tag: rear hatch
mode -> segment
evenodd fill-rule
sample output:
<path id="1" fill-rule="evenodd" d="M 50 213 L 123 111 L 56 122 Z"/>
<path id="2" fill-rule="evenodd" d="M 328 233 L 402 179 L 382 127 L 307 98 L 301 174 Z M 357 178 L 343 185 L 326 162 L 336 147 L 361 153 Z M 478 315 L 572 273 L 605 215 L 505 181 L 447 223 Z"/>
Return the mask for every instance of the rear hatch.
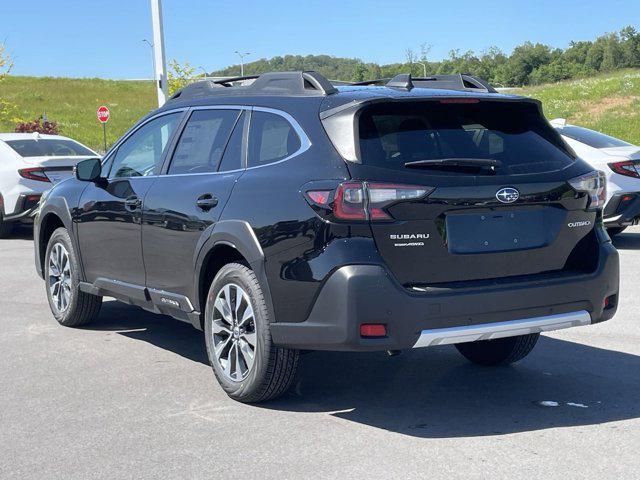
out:
<path id="1" fill-rule="evenodd" d="M 595 266 L 596 238 L 593 230 L 598 221 L 596 207 L 603 194 L 603 187 L 596 192 L 581 188 L 586 182 L 568 181 L 581 175 L 602 180 L 601 174 L 588 174 L 592 169 L 574 156 L 557 134 L 544 120 L 537 103 L 526 101 L 509 102 L 462 98 L 430 101 L 386 102 L 365 106 L 355 116 L 357 161 L 347 163 L 354 180 L 361 180 L 364 188 L 369 188 L 369 206 L 380 200 L 378 219 L 372 211 L 369 219 L 373 235 L 381 256 L 399 282 L 408 287 L 432 286 L 437 284 L 494 280 L 501 278 L 592 270 Z"/>

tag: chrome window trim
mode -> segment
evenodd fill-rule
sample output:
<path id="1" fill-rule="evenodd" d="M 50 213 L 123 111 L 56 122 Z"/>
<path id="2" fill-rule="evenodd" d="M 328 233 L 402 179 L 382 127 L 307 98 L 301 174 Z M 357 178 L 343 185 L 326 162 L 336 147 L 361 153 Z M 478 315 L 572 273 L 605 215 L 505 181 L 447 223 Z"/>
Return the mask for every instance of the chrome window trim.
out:
<path id="1" fill-rule="evenodd" d="M 256 107 L 244 105 L 208 105 L 192 107 L 192 111 L 201 110 L 230 109 L 250 111 L 259 111 L 267 113 L 271 113 L 283 117 L 294 129 L 300 140 L 300 147 L 292 154 L 280 160 L 263 165 L 259 165 L 245 168 L 225 171 L 176 174 L 165 173 L 160 175 L 162 177 L 169 177 L 205 175 L 215 175 L 236 173 L 254 169 L 267 167 L 287 161 L 303 153 L 309 149 L 312 144 L 306 133 L 295 119 L 295 118 L 288 113 L 277 109 L 266 107 Z"/>
<path id="2" fill-rule="evenodd" d="M 120 146 L 124 142 L 137 131 L 148 123 L 161 116 L 173 113 L 200 110 L 213 110 L 217 109 L 232 110 L 259 111 L 279 115 L 289 122 L 300 139 L 300 147 L 292 154 L 280 160 L 267 164 L 220 172 L 203 172 L 197 173 L 175 174 L 164 173 L 157 175 L 126 177 L 119 177 L 116 179 L 125 179 L 148 178 L 205 175 L 231 174 L 274 165 L 287 161 L 307 151 L 313 145 L 304 130 L 293 116 L 284 111 L 268 107 L 263 107 L 243 105 L 201 105 L 192 107 L 182 107 L 160 112 L 150 117 L 145 121 L 132 127 L 127 133 L 112 146 L 102 160 L 102 166 L 110 161 L 114 153 Z"/>

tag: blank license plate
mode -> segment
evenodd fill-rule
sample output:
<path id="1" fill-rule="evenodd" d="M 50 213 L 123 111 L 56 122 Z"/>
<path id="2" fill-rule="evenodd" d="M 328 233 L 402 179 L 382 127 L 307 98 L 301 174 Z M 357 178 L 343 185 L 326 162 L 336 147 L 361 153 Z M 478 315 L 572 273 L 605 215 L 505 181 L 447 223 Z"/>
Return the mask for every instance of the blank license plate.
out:
<path id="1" fill-rule="evenodd" d="M 548 243 L 548 234 L 545 227 L 544 217 L 547 212 L 543 210 L 530 211 L 496 212 L 481 214 L 461 214 L 447 215 L 446 220 L 447 238 L 449 252 L 457 254 L 494 252 L 534 248 L 543 246 Z"/>

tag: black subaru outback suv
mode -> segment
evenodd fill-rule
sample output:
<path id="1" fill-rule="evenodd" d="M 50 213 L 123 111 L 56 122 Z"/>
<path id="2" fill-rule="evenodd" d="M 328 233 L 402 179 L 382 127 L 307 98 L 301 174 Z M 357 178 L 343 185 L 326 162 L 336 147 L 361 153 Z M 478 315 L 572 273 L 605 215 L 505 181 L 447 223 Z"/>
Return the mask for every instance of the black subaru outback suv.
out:
<path id="1" fill-rule="evenodd" d="M 516 362 L 532 351 L 540 332 L 610 320 L 618 306 L 618 255 L 601 223 L 605 190 L 604 177 L 576 156 L 544 118 L 537 100 L 499 94 L 482 80 L 464 75 L 412 79 L 406 74 L 384 82 L 336 86 L 315 72 L 288 72 L 189 85 L 132 128 L 104 157 L 79 163 L 74 178 L 56 185 L 41 201 L 35 227 L 35 257 L 54 317 L 64 326 L 81 326 L 97 317 L 103 295 L 183 320 L 204 331 L 207 350 L 217 380 L 232 398 L 246 402 L 264 401 L 282 394 L 292 382 L 300 350 L 394 351 L 453 343 L 468 360 L 487 365 Z"/>

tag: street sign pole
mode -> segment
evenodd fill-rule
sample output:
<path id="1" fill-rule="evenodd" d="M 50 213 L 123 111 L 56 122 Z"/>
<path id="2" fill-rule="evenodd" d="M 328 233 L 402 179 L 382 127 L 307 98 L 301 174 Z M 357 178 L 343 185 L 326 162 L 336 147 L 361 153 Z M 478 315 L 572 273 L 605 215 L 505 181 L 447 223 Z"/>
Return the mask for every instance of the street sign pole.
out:
<path id="1" fill-rule="evenodd" d="M 107 149 L 106 128 L 106 124 L 109 120 L 110 116 L 110 111 L 107 106 L 102 105 L 98 107 L 96 114 L 98 121 L 102 124 L 103 132 L 103 140 L 104 150 L 106 154 Z"/>
<path id="2" fill-rule="evenodd" d="M 150 0 L 151 6 L 153 34 L 153 44 L 155 71 L 155 78 L 157 91 L 158 103 L 159 107 L 164 104 L 168 95 L 168 83 L 166 73 L 166 65 L 163 28 L 162 9 L 161 0 Z"/>

